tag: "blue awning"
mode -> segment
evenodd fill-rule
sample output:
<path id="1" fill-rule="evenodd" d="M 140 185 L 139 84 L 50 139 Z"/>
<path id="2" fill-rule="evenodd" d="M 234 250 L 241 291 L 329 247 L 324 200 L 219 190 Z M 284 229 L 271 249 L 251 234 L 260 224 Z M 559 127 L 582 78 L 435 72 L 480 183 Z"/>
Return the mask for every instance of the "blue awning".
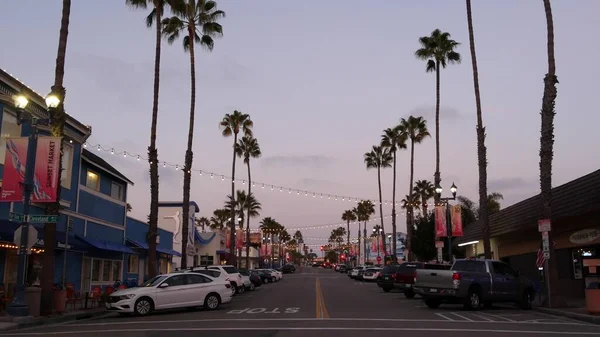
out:
<path id="1" fill-rule="evenodd" d="M 229 251 L 223 250 L 217 250 L 216 253 L 219 254 L 229 254 Z"/>
<path id="2" fill-rule="evenodd" d="M 78 238 L 74 235 L 70 234 L 68 237 L 68 243 L 67 250 L 73 251 L 86 252 L 92 247 Z M 56 249 L 61 250 L 65 250 L 66 238 L 67 237 L 65 232 L 57 231 L 56 234 Z M 44 230 L 38 228 L 38 236 L 39 240 L 37 245 L 43 245 L 44 235 Z"/>
<path id="3" fill-rule="evenodd" d="M 86 237 L 76 236 L 85 242 L 98 249 L 119 252 L 129 254 L 138 254 L 134 250 L 121 243 L 117 243 Z"/>
<path id="4" fill-rule="evenodd" d="M 205 239 L 195 230 L 195 241 L 201 244 L 208 244 L 215 238 L 216 234 L 216 232 L 213 232 L 212 234 L 209 238 Z M 207 234 L 206 232 L 205 234 Z"/>
<path id="5" fill-rule="evenodd" d="M 172 249 L 166 248 L 164 248 L 157 246 L 156 249 L 157 252 L 169 255 L 172 255 L 181 257 L 180 253 Z M 128 243 L 129 242 L 137 248 L 139 248 L 147 250 L 149 249 L 149 245 L 146 243 L 131 239 L 127 239 Z"/>

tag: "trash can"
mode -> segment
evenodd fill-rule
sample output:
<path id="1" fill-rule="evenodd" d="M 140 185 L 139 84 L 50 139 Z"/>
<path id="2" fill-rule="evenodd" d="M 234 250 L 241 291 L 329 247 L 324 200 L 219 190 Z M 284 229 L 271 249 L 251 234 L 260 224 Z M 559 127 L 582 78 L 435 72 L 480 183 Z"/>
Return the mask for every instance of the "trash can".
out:
<path id="1" fill-rule="evenodd" d="M 600 314 L 600 284 L 596 282 L 591 282 L 585 291 L 586 295 L 586 305 L 587 309 L 590 314 L 596 314 L 596 315 Z"/>
<path id="2" fill-rule="evenodd" d="M 28 307 L 29 316 L 37 317 L 40 316 L 41 291 L 41 287 L 25 287 L 25 301 Z"/>

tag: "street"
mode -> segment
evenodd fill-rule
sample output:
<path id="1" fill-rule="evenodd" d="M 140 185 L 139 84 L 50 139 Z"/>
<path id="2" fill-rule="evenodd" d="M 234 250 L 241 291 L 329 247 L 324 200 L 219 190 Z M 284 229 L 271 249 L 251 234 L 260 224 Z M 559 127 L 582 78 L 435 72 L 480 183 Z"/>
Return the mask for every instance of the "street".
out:
<path id="1" fill-rule="evenodd" d="M 112 314 L 99 318 L 65 324 L 4 333 L 0 336 L 112 336 L 140 337 L 144 336 L 165 337 L 177 333 L 177 337 L 196 336 L 207 331 L 214 337 L 240 335 L 246 337 L 273 336 L 298 337 L 308 335 L 322 337 L 334 335 L 355 336 L 380 336 L 382 332 L 394 332 L 409 336 L 433 335 L 437 337 L 460 336 L 471 333 L 484 333 L 488 336 L 545 336 L 552 335 L 587 336 L 600 335 L 599 326 L 550 316 L 532 311 L 524 311 L 508 306 L 500 306 L 476 312 L 463 311 L 460 306 L 444 306 L 436 310 L 427 309 L 419 298 L 407 299 L 400 293 L 384 293 L 376 284 L 354 281 L 346 275 L 327 269 L 304 267 L 302 272 L 284 275 L 283 281 L 261 286 L 255 291 L 236 296 L 232 302 L 215 311 L 194 310 L 159 313 L 144 317 L 123 317 Z"/>

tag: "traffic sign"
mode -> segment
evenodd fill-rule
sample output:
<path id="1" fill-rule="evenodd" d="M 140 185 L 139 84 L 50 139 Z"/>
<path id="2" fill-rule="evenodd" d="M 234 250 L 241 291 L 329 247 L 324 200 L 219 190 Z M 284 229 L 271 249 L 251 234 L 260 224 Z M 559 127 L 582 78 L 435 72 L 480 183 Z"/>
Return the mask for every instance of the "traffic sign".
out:
<path id="1" fill-rule="evenodd" d="M 35 227 L 32 226 L 28 226 L 28 234 L 27 249 L 31 248 L 37 243 L 38 239 L 38 233 Z M 23 230 L 23 226 L 18 226 L 20 227 L 16 229 L 14 233 L 14 243 L 18 246 L 20 246 L 21 242 L 21 237 Z"/>
<path id="2" fill-rule="evenodd" d="M 24 222 L 25 220 L 25 216 L 22 214 L 11 212 L 9 214 L 9 219 L 10 221 L 19 222 Z"/>
<path id="3" fill-rule="evenodd" d="M 28 219 L 30 223 L 57 223 L 58 221 L 58 216 L 56 215 L 30 215 L 29 214 Z"/>
<path id="4" fill-rule="evenodd" d="M 444 246 L 444 242 L 442 241 L 436 241 L 435 243 L 435 247 L 438 248 L 443 248 Z"/>
<path id="5" fill-rule="evenodd" d="M 547 232 L 551 231 L 551 223 L 550 219 L 541 219 L 543 220 L 538 220 L 538 231 L 541 232 Z"/>

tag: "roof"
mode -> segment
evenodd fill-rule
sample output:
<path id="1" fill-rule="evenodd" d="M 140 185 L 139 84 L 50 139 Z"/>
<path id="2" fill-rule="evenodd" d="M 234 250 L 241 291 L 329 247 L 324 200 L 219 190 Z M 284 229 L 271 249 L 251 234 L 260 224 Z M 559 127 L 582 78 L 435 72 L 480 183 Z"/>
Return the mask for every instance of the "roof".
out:
<path id="1" fill-rule="evenodd" d="M 134 183 L 126 177 L 111 165 L 103 159 L 87 149 L 83 149 L 82 158 L 101 168 L 105 170 L 112 175 L 134 186 Z"/>
<path id="2" fill-rule="evenodd" d="M 600 210 L 600 169 L 552 189 L 552 216 L 551 220 L 555 221 L 559 219 L 588 213 L 594 211 Z M 489 218 L 490 224 L 490 236 L 494 237 L 518 231 L 537 228 L 537 221 L 542 218 L 541 198 L 539 194 L 503 209 L 496 213 L 491 214 Z M 464 236 L 456 240 L 456 243 L 462 243 L 471 241 L 480 240 L 482 236 L 482 224 L 479 220 L 467 226 Z"/>

